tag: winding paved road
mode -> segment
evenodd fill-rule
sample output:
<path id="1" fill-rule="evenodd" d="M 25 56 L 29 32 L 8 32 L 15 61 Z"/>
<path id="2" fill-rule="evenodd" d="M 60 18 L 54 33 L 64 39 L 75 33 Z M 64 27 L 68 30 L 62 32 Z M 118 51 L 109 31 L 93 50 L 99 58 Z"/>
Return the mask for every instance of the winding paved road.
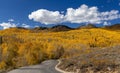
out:
<path id="1" fill-rule="evenodd" d="M 38 65 L 31 66 L 25 67 L 21 67 L 20 69 L 16 69 L 9 72 L 7 73 L 61 73 L 57 71 L 56 72 L 55 67 L 58 63 L 58 61 L 54 60 L 47 60 L 49 61 L 45 61 Z"/>

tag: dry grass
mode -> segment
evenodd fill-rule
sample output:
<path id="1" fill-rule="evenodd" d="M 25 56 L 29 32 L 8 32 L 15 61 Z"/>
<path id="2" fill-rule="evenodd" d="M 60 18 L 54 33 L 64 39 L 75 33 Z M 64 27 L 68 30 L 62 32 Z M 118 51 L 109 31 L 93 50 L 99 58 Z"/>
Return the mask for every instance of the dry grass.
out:
<path id="1" fill-rule="evenodd" d="M 94 48 L 92 49 L 91 47 L 91 52 L 87 53 L 83 53 L 83 51 L 81 51 L 80 56 L 75 57 L 66 59 L 62 59 L 61 61 L 62 61 L 61 65 L 59 67 L 64 70 L 69 71 L 74 71 L 72 72 L 80 71 L 77 73 L 90 73 L 91 70 L 93 73 L 100 73 L 98 72 L 102 73 L 106 73 L 104 72 L 108 73 L 112 73 L 117 72 L 115 73 L 120 73 L 120 46 L 114 46 L 116 47 L 102 48 L 103 49 Z"/>

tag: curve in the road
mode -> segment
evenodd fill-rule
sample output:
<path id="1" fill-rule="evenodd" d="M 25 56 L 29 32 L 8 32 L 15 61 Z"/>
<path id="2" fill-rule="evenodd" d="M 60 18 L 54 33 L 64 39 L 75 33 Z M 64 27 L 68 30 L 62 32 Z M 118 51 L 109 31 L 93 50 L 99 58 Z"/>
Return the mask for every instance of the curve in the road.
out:
<path id="1" fill-rule="evenodd" d="M 13 70 L 7 73 L 61 73 L 59 72 L 55 69 L 55 67 L 58 63 L 58 61 L 54 60 L 47 60 L 49 61 L 45 61 L 38 65 L 30 66 L 26 67 L 22 67 L 18 69 Z"/>

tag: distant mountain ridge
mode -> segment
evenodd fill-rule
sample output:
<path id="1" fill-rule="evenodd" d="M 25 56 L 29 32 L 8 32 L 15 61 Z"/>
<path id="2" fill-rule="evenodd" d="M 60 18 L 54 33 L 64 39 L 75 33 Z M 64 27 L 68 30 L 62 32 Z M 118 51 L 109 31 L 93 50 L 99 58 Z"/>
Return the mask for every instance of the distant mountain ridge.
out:
<path id="1" fill-rule="evenodd" d="M 78 29 L 86 29 L 97 28 L 94 24 L 86 24 L 88 25 L 83 25 L 77 28 Z"/>
<path id="2" fill-rule="evenodd" d="M 55 32 L 60 31 L 68 31 L 74 29 L 72 28 L 71 28 L 65 25 L 55 25 L 57 26 L 53 26 L 53 27 L 49 29 L 52 31 L 57 31 Z"/>
<path id="3" fill-rule="evenodd" d="M 56 25 L 52 27 L 36 27 L 32 29 L 25 28 L 23 27 L 17 27 L 6 29 L 7 30 L 11 29 L 13 32 L 13 28 L 15 32 L 16 29 L 16 31 L 23 30 L 27 30 L 31 32 L 45 32 L 43 31 L 48 32 L 55 32 L 68 31 L 72 30 L 85 29 L 99 28 L 101 28 L 109 30 L 120 30 L 120 24 L 115 24 L 110 26 L 98 27 L 93 24 L 86 24 L 88 25 L 83 25 L 76 28 L 72 28 L 65 25 Z"/>
<path id="4" fill-rule="evenodd" d="M 65 25 L 56 25 L 52 27 L 37 27 L 31 30 L 38 32 L 36 31 L 51 31 L 55 32 L 64 31 L 68 31 L 74 29 L 72 28 L 71 28 Z"/>
<path id="5" fill-rule="evenodd" d="M 115 24 L 110 26 L 106 26 L 103 28 L 107 29 L 114 30 L 120 30 L 120 24 Z"/>

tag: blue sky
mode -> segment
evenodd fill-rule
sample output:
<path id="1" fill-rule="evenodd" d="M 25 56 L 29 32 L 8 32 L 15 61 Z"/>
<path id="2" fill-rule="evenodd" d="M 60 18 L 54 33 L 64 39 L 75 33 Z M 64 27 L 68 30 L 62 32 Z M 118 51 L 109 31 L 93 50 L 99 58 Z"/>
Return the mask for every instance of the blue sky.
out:
<path id="1" fill-rule="evenodd" d="M 8 28 L 13 26 L 14 27 L 18 26 L 27 27 L 44 26 L 50 26 L 58 24 L 65 24 L 72 27 L 76 27 L 81 25 L 82 24 L 93 23 L 99 26 L 100 25 L 101 27 L 104 23 L 104 25 L 109 25 L 113 24 L 120 23 L 120 0 L 0 0 L 0 29 Z M 102 18 L 95 21 L 91 20 L 97 18 L 95 17 L 91 17 L 95 15 L 97 14 L 95 13 L 101 14 L 97 16 L 99 16 Z M 81 9 L 84 11 L 86 9 L 87 12 L 85 15 L 83 11 L 83 14 L 85 16 L 82 16 Z M 84 17 L 88 15 L 87 14 L 91 14 L 89 12 L 90 8 L 94 8 L 90 11 L 92 16 Z M 114 16 L 108 17 L 112 14 L 117 17 L 112 17 Z M 106 16 L 104 16 L 102 15 L 105 15 L 105 11 L 106 13 L 107 11 Z M 72 14 L 68 14 L 66 13 L 70 13 L 73 12 Z M 32 14 L 33 10 L 35 12 Z M 71 11 L 70 9 L 71 7 L 72 9 Z M 32 15 L 29 17 L 27 16 Z M 107 17 L 106 19 L 103 18 Z M 97 11 L 96 9 L 97 7 Z M 68 10 L 69 9 L 69 12 Z M 93 12 L 93 15 L 92 14 Z M 44 19 L 46 20 L 43 20 Z"/>

